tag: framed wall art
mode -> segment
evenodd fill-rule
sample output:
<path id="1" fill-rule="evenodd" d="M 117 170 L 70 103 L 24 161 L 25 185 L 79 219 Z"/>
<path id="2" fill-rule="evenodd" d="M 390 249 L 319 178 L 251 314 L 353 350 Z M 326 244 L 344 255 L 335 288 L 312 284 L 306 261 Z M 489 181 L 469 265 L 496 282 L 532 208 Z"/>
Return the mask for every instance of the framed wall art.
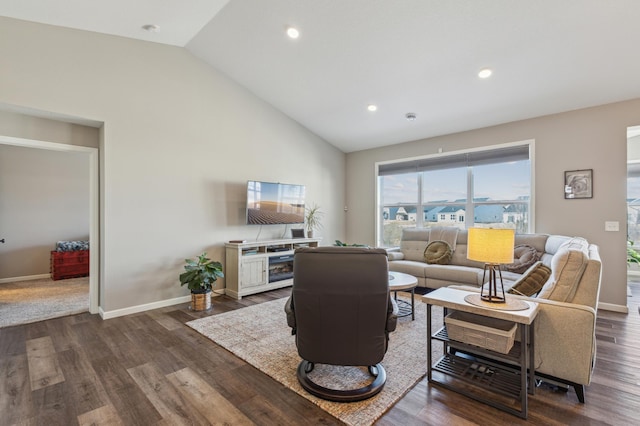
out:
<path id="1" fill-rule="evenodd" d="M 585 169 L 583 170 L 573 170 L 564 172 L 564 199 L 584 199 L 593 197 L 593 169 Z"/>

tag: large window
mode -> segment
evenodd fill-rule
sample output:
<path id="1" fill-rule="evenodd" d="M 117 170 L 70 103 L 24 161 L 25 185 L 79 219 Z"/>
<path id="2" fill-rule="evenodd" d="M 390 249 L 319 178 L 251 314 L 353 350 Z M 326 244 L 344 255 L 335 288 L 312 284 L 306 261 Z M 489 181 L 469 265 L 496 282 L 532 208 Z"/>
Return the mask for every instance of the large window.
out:
<path id="1" fill-rule="evenodd" d="M 387 247 L 399 245 L 403 227 L 457 226 L 461 228 L 478 227 L 498 227 L 515 229 L 517 233 L 531 232 L 530 225 L 531 176 L 530 143 L 479 150 L 386 163 L 377 165 L 378 181 L 378 245 Z"/>

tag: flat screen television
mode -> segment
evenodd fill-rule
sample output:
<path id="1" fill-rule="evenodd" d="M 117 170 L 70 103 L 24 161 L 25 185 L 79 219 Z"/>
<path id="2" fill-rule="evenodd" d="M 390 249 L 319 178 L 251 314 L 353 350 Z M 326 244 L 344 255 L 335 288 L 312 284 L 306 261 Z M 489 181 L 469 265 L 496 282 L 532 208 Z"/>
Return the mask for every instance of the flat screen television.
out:
<path id="1" fill-rule="evenodd" d="M 305 185 L 288 184 L 256 181 L 248 181 L 247 186 L 247 197 L 246 224 L 253 224 L 265 225 L 276 224 L 299 224 L 304 223 L 305 205 Z"/>

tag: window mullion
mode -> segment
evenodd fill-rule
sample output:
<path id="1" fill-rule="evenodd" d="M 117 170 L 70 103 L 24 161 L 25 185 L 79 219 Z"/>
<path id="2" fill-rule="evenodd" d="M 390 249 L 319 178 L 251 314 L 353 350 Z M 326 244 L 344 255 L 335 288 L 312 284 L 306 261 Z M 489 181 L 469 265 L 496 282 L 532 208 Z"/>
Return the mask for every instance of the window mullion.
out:
<path id="1" fill-rule="evenodd" d="M 423 196 L 423 183 L 424 173 L 420 172 L 418 176 L 417 182 L 418 194 L 416 209 L 416 227 L 421 228 L 424 226 L 424 219 Z"/>
<path id="2" fill-rule="evenodd" d="M 474 204 L 473 202 L 474 198 L 474 189 L 473 172 L 473 168 L 469 166 L 467 169 L 467 192 L 465 214 L 465 228 L 467 229 L 475 225 Z"/>

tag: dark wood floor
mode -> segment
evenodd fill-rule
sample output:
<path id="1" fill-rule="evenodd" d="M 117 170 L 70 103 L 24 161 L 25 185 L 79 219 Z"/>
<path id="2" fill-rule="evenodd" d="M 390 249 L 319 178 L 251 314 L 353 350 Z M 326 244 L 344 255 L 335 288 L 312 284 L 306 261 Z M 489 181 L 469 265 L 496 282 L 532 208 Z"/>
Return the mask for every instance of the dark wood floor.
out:
<path id="1" fill-rule="evenodd" d="M 96 315 L 83 314 L 31 324 L 0 329 L 0 425 L 107 425 L 250 424 L 263 425 L 340 424 L 334 418 L 184 325 L 188 321 L 201 316 L 212 315 L 285 296 L 290 290 L 284 289 L 244 298 L 240 302 L 226 297 L 215 297 L 213 313 L 195 313 L 188 310 L 186 304 L 103 321 Z M 579 404 L 574 393 L 543 385 L 529 401 L 529 420 L 525 421 L 436 386 L 422 380 L 375 424 L 381 425 L 568 424 L 582 425 L 595 424 L 627 425 L 640 423 L 640 316 L 638 312 L 640 284 L 633 284 L 629 315 L 601 311 L 597 322 L 598 356 L 593 383 L 586 389 L 586 404 Z"/>

